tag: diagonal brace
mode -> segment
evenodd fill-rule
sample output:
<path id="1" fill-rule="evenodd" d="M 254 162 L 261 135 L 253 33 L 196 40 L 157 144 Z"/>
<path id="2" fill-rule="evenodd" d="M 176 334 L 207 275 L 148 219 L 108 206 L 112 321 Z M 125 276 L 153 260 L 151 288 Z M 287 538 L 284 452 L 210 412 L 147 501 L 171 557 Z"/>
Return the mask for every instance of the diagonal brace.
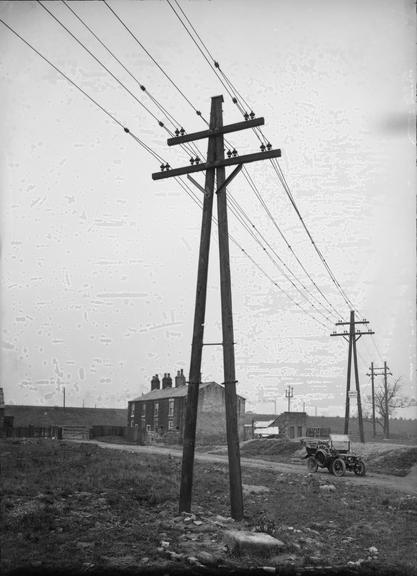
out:
<path id="1" fill-rule="evenodd" d="M 216 191 L 216 195 L 217 194 L 227 186 L 229 185 L 229 184 L 241 170 L 243 166 L 242 164 L 239 164 L 231 173 L 226 179 L 223 184 L 222 183 Z M 203 194 L 206 194 L 207 192 L 193 177 L 188 174 L 187 177 Z"/>
<path id="2" fill-rule="evenodd" d="M 221 185 L 217 188 L 216 193 L 217 195 L 221 191 L 226 188 L 239 172 L 242 170 L 243 164 L 239 164 L 229 175 Z"/>

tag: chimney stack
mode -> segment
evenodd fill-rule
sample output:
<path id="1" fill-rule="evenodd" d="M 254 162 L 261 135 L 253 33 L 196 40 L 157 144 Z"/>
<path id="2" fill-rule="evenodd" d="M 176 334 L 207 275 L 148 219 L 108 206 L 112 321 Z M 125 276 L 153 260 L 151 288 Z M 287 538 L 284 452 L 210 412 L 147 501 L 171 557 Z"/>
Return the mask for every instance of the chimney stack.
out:
<path id="1" fill-rule="evenodd" d="M 151 382 L 151 391 L 160 389 L 160 381 L 157 373 L 156 375 L 152 377 Z"/>
<path id="2" fill-rule="evenodd" d="M 184 386 L 186 385 L 186 381 L 185 377 L 183 373 L 183 369 L 179 370 L 181 371 L 177 371 L 177 375 L 175 377 L 175 385 L 176 389 L 178 387 Z"/>
<path id="3" fill-rule="evenodd" d="M 162 389 L 171 388 L 172 388 L 172 379 L 170 375 L 170 373 L 165 373 L 163 378 L 162 381 Z"/>

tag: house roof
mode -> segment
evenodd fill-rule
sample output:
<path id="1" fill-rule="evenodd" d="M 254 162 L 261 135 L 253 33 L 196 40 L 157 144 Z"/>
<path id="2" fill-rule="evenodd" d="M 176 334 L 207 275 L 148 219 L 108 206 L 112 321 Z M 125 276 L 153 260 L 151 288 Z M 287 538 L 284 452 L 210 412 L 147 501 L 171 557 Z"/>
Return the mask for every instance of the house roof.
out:
<path id="1" fill-rule="evenodd" d="M 186 384 L 185 386 L 165 388 L 166 389 L 159 389 L 153 390 L 136 398 L 132 400 L 132 402 L 152 400 L 156 400 L 166 398 L 185 397 L 188 392 L 188 387 Z M 219 387 L 223 388 L 225 387 L 213 381 L 209 382 L 201 382 L 199 387 L 200 389 L 205 388 L 211 385 L 219 386 Z M 243 397 L 238 395 L 238 397 L 243 398 Z"/>

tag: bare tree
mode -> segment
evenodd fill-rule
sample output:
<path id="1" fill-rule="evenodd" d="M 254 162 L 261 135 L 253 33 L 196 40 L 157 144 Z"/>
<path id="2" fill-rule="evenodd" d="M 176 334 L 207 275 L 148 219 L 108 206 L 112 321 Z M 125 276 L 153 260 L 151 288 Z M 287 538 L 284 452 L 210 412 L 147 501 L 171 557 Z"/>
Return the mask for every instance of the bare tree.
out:
<path id="1" fill-rule="evenodd" d="M 399 377 L 391 384 L 387 384 L 387 402 L 385 396 L 385 386 L 383 385 L 375 390 L 375 403 L 376 421 L 379 426 L 381 426 L 385 436 L 387 436 L 389 420 L 397 409 L 404 408 L 416 405 L 416 400 L 405 396 L 401 395 L 401 387 L 400 383 L 401 377 Z M 368 405 L 372 406 L 372 396 L 366 396 L 366 401 Z M 369 420 L 369 416 L 367 415 L 366 419 Z M 386 406 L 388 409 L 388 415 L 387 413 Z"/>

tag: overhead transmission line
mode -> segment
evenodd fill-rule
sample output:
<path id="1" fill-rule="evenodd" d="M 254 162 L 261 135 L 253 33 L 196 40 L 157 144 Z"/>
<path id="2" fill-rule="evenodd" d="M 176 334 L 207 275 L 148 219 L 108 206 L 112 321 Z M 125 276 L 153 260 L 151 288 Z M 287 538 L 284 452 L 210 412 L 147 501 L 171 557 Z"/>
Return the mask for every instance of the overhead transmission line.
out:
<path id="1" fill-rule="evenodd" d="M 192 103 L 172 79 L 159 64 L 144 46 L 138 39 L 136 36 L 108 3 L 106 0 L 102 0 L 107 7 L 135 41 L 145 52 L 163 74 L 176 89 L 183 97 L 193 109 L 197 115 L 201 117 L 204 122 L 208 125 L 208 121 L 202 115 L 201 111 L 197 110 Z"/>
<path id="2" fill-rule="evenodd" d="M 238 212 L 239 208 L 239 204 L 235 201 L 235 206 L 232 211 L 234 215 L 241 224 L 261 247 L 280 271 L 311 305 L 316 310 L 316 305 L 311 303 L 307 296 L 300 290 L 282 269 L 278 266 L 276 261 L 267 251 L 256 236 L 252 229 L 248 227 L 242 217 Z M 142 90 L 144 87 L 119 59 L 73 9 L 69 6 L 65 0 L 61 1 L 76 17 L 111 55 L 129 74 Z M 127 90 L 129 94 L 135 97 L 117 78 L 80 40 L 54 15 L 44 7 L 42 3 L 38 0 L 39 4 L 46 9 L 49 14 L 88 52 L 101 66 L 115 78 L 122 87 Z M 160 108 L 173 119 L 178 126 L 179 124 L 167 110 L 153 97 L 153 101 L 157 102 Z M 265 238 L 261 234 L 256 228 L 254 224 L 250 223 L 252 227 L 262 238 L 266 242 Z M 285 264 L 275 251 L 273 252 L 283 264 Z M 329 319 L 319 310 L 317 310 L 327 320 Z M 158 124 L 162 127 L 164 126 L 162 122 L 158 120 Z M 145 111 L 149 111 L 145 106 Z M 269 243 L 269 248 L 273 250 Z M 294 278 L 298 280 L 294 274 Z"/>
<path id="3" fill-rule="evenodd" d="M 73 80 L 54 64 L 45 56 L 2 19 L 0 17 L 0 22 L 11 32 L 33 51 L 42 59 L 50 65 L 56 72 L 64 78 L 74 87 L 86 97 L 89 101 L 95 105 L 130 136 L 142 147 L 158 161 L 164 163 L 165 159 L 158 154 L 150 147 L 146 144 L 127 127 L 103 106 L 100 104 Z M 317 323 L 326 328 L 324 324 L 312 314 L 306 310 L 296 301 L 269 275 L 265 271 L 250 255 L 234 238 L 233 236 L 229 234 L 230 239 L 261 272 L 265 276 L 271 281 L 273 285 L 279 289 L 293 304 Z M 183 181 L 181 177 L 174 178 L 196 204 L 202 207 L 202 204 L 193 191 L 189 187 L 187 183 Z M 213 221 L 217 223 L 217 219 L 213 217 Z"/>
<path id="4" fill-rule="evenodd" d="M 354 309 L 353 305 L 333 273 L 323 254 L 315 242 L 299 210 L 277 159 L 271 159 L 271 163 L 283 187 L 313 246 L 335 286 L 350 309 Z M 221 70 L 219 63 L 213 57 L 207 47 L 179 4 L 177 0 L 174 0 L 177 6 L 193 30 L 203 47 L 202 49 L 195 38 L 189 30 L 179 14 L 174 8 L 170 0 L 166 0 L 179 20 L 202 55 L 204 49 L 208 56 L 204 55 L 206 61 L 212 60 L 215 68 Z M 227 77 L 227 84 L 233 91 L 232 101 L 239 109 L 242 113 L 242 107 L 239 103 L 239 93 L 229 78 L 222 72 L 223 79 L 219 79 L 219 75 L 216 71 L 216 75 L 224 87 Z M 269 142 L 262 132 L 260 128 L 254 129 L 263 145 Z M 246 109 L 243 114 L 245 118 L 248 114 Z M 213 65 L 209 62 L 211 70 Z M 228 92 L 230 96 L 229 88 Z"/>
<path id="5" fill-rule="evenodd" d="M 236 87 L 223 71 L 194 26 L 182 8 L 177 0 L 173 0 L 197 38 L 202 46 L 200 46 L 189 30 L 179 14 L 175 9 L 171 1 L 167 0 L 172 10 L 203 57 L 224 87 L 234 103 L 245 118 L 247 119 L 253 112 L 251 107 Z M 271 164 L 283 187 L 297 215 L 315 250 L 318 255 L 336 288 L 349 308 L 355 310 L 360 316 L 360 312 L 356 308 L 338 281 L 322 252 L 315 242 L 299 210 L 278 160 L 279 159 L 270 159 Z M 325 300 L 339 317 L 342 316 L 332 305 L 322 291 L 316 284 L 302 264 L 286 240 L 281 234 L 288 247 L 291 251 L 299 264 Z M 259 127 L 253 129 L 258 138 L 263 146 L 269 144 L 269 141 Z M 372 334 L 372 342 L 379 357 L 383 360 L 382 355 L 378 347 L 374 336 Z M 268 215 L 272 216 L 265 203 L 263 203 L 256 192 L 254 187 L 252 187 Z M 251 184 L 248 178 L 249 174 L 245 168 L 246 174 L 246 179 Z M 245 104 L 246 109 L 240 104 L 239 99 Z M 277 226 L 278 232 L 282 233 Z"/>
<path id="6" fill-rule="evenodd" d="M 249 228 L 239 211 L 243 210 L 235 200 L 235 205 L 232 211 L 235 217 L 261 247 L 284 276 L 292 285 L 309 303 L 315 310 L 316 307 L 279 266 L 276 261 L 268 252 L 256 236 L 256 232 L 273 252 L 278 259 L 289 271 L 293 276 L 295 280 L 299 280 L 296 277 L 272 247 L 254 225 L 246 214 L 244 216 L 252 228 Z M 146 90 L 144 87 L 131 72 L 84 21 L 69 5 L 65 0 L 61 1 L 71 12 L 89 31 L 107 51 L 129 74 L 142 90 Z M 99 63 L 103 66 L 106 71 L 109 71 L 95 55 L 55 16 L 47 10 L 62 27 Z M 152 96 L 152 100 L 156 103 L 166 116 L 168 115 L 174 122 L 178 127 L 180 125 L 166 109 Z M 327 320 L 329 319 L 317 308 L 317 312 L 323 316 Z M 159 126 L 163 126 L 162 122 L 158 121 Z M 118 82 L 125 88 L 124 84 Z M 44 7 L 42 3 L 37 1 Z M 133 94 L 128 90 L 129 94 Z"/>
<path id="7" fill-rule="evenodd" d="M 138 38 L 115 11 L 111 7 L 106 0 L 103 0 L 103 2 L 141 48 L 151 59 L 166 77 L 198 115 L 202 118 L 201 114 L 185 94 L 171 78 Z M 299 259 L 279 228 L 280 233 L 283 237 L 287 245 L 295 257 L 310 280 L 336 315 L 337 318 L 342 317 L 331 304 L 312 278 Z M 324 308 L 327 313 L 333 313 L 303 285 L 299 279 L 298 279 L 304 290 L 308 292 L 310 296 L 314 298 L 318 304 Z M 256 185 L 252 182 L 249 181 L 249 174 L 245 168 L 244 173 L 245 177 L 252 187 L 256 189 Z M 257 197 L 260 198 L 260 194 L 257 190 Z M 204 118 L 202 119 L 208 124 Z M 229 147 L 233 147 L 230 143 Z M 277 227 L 275 220 L 274 223 Z"/>
<path id="8" fill-rule="evenodd" d="M 68 27 L 39 0 L 36 1 L 75 41 L 119 84 L 161 127 L 172 137 L 175 133 L 167 127 L 149 108 L 140 101 L 137 97 L 110 69 L 74 34 L 70 31 Z M 89 31 L 111 56 L 115 59 L 137 84 L 143 92 L 147 94 L 152 101 L 163 114 L 164 116 L 168 115 L 170 123 L 172 123 L 175 130 L 179 131 L 180 124 L 146 88 L 97 35 L 69 5 L 65 0 L 61 1 L 68 9 Z M 181 147 L 187 154 L 199 153 L 198 149 L 195 145 L 191 146 L 183 144 Z"/>

